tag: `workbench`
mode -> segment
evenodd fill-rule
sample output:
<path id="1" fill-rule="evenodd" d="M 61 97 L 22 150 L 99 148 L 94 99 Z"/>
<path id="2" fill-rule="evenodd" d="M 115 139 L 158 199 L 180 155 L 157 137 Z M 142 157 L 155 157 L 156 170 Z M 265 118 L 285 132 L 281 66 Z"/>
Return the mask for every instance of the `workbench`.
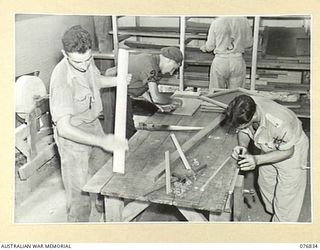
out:
<path id="1" fill-rule="evenodd" d="M 166 194 L 165 186 L 153 192 L 149 191 L 166 183 L 163 176 L 157 181 L 150 177 L 153 168 L 164 162 L 165 151 L 175 152 L 176 148 L 171 140 L 169 131 L 150 131 L 140 130 L 129 140 L 129 149 L 126 153 L 125 174 L 112 173 L 112 158 L 88 181 L 82 191 L 103 194 L 105 201 L 106 221 L 131 221 L 152 203 L 172 205 L 178 208 L 188 221 L 220 221 L 239 220 L 241 215 L 243 176 L 238 174 L 236 161 L 231 158 L 227 163 L 208 184 L 203 192 L 200 188 L 231 154 L 232 150 L 237 143 L 236 135 L 228 133 L 220 124 L 197 145 L 184 154 L 192 167 L 195 163 L 208 165 L 205 169 L 199 173 L 183 197 L 176 196 L 172 193 Z M 192 116 L 187 116 L 157 113 L 147 119 L 146 123 L 191 126 L 206 126 L 218 118 L 219 114 L 202 112 L 198 111 Z M 194 131 L 176 131 L 174 132 L 181 146 L 198 132 Z M 171 169 L 183 167 L 182 162 L 179 158 L 175 164 L 171 164 Z"/>

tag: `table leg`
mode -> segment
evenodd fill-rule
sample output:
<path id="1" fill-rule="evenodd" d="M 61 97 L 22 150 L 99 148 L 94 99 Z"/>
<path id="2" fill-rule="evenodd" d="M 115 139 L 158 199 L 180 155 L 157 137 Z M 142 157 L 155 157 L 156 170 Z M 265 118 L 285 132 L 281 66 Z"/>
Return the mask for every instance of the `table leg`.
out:
<path id="1" fill-rule="evenodd" d="M 207 220 L 204 215 L 198 212 L 193 209 L 184 208 L 180 207 L 178 207 L 179 210 L 188 221 L 207 221 Z"/>
<path id="2" fill-rule="evenodd" d="M 120 222 L 122 221 L 122 217 L 124 205 L 124 203 L 123 199 L 119 198 L 113 197 L 104 196 L 105 208 L 105 216 L 106 222 Z"/>
<path id="3" fill-rule="evenodd" d="M 233 220 L 235 221 L 239 221 L 241 220 L 242 212 L 242 208 L 244 203 L 243 196 L 243 191 L 244 179 L 243 175 L 238 175 L 235 186 L 233 194 Z"/>

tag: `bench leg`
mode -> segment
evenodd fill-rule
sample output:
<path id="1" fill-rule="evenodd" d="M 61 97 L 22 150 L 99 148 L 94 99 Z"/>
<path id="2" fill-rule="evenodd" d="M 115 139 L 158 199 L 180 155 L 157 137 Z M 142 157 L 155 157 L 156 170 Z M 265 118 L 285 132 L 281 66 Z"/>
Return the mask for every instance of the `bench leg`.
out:
<path id="1" fill-rule="evenodd" d="M 106 222 L 120 222 L 122 221 L 122 217 L 124 205 L 124 203 L 123 199 L 119 198 L 104 196 L 105 208 L 105 218 Z"/>
<path id="2" fill-rule="evenodd" d="M 243 204 L 244 204 L 243 195 L 243 191 L 244 179 L 243 175 L 238 175 L 235 186 L 233 194 L 233 220 L 235 221 L 239 221 L 241 220 Z"/>

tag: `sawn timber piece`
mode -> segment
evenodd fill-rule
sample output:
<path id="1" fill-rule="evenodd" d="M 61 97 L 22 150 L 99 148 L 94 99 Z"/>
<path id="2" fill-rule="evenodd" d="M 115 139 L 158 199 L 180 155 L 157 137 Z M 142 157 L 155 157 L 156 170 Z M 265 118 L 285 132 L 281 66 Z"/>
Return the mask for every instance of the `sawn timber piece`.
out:
<path id="1" fill-rule="evenodd" d="M 186 142 L 182 145 L 182 149 L 184 153 L 186 153 L 201 142 L 206 136 L 219 126 L 222 121 L 225 117 L 221 114 L 216 118 L 208 125 L 192 137 Z M 158 165 L 147 174 L 149 178 L 155 181 L 164 173 L 164 162 L 162 162 Z M 178 151 L 176 150 L 175 152 L 171 154 L 170 159 L 170 163 L 173 164 L 180 158 Z"/>

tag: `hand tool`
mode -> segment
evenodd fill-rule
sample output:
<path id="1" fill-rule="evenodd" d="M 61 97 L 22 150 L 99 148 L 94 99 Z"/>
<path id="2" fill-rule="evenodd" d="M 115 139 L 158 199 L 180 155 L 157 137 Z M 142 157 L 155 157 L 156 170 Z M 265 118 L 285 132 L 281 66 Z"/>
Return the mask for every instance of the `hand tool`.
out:
<path id="1" fill-rule="evenodd" d="M 173 183 L 177 181 L 184 181 L 190 177 L 190 172 L 184 169 L 181 171 L 175 169 L 173 173 L 172 172 L 172 177 L 170 181 L 170 183 Z M 145 192 L 144 197 L 148 195 L 165 187 L 166 187 L 166 182 L 165 184 L 161 183 L 162 184 L 158 183 L 157 184 L 147 191 Z M 195 174 L 196 177 L 201 171 L 207 167 L 207 164 L 204 164 L 199 166 L 198 167 L 193 169 L 193 171 Z M 161 182 L 159 181 L 164 179 L 162 177 L 158 182 Z M 192 175 L 193 177 L 193 172 Z"/>
<path id="2" fill-rule="evenodd" d="M 171 175 L 174 177 L 178 178 L 179 181 L 185 181 L 191 178 L 195 178 L 198 173 L 203 169 L 207 167 L 207 164 L 203 164 L 195 168 L 194 169 L 193 171 L 189 171 L 185 169 L 181 168 L 176 168 L 173 170 Z"/>
<path id="3" fill-rule="evenodd" d="M 198 131 L 202 129 L 204 128 L 202 127 L 182 126 L 178 125 L 170 125 L 156 124 L 146 123 L 140 122 L 136 128 L 136 129 L 140 130 L 159 131 Z"/>

